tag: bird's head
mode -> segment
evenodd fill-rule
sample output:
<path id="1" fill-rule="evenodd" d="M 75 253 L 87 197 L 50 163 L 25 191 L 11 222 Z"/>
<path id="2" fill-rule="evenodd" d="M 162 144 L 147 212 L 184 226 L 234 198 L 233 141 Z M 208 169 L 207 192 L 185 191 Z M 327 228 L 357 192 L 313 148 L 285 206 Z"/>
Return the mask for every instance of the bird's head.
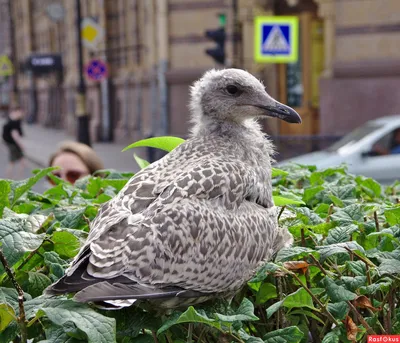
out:
<path id="1" fill-rule="evenodd" d="M 301 118 L 297 112 L 291 108 L 273 99 L 266 91 L 264 86 L 259 80 L 249 73 L 240 69 L 232 69 L 214 70 L 214 69 L 205 73 L 201 79 L 195 82 L 191 88 L 190 111 L 191 109 L 192 119 L 195 124 L 200 124 L 208 119 L 214 119 L 225 121 L 229 121 L 240 123 L 250 119 L 256 119 L 266 117 L 275 117 L 291 123 L 301 123 Z"/>

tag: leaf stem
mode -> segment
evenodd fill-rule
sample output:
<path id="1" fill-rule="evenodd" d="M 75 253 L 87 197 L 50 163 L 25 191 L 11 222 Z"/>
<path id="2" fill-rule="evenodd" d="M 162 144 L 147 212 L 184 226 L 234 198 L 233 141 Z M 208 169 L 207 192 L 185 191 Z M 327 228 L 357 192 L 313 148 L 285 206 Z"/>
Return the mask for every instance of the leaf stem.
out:
<path id="1" fill-rule="evenodd" d="M 344 247 L 348 252 L 353 254 L 367 265 L 369 265 L 371 267 L 376 267 L 374 263 L 360 255 L 354 251 L 348 248 L 349 247 Z"/>
<path id="2" fill-rule="evenodd" d="M 189 323 L 188 328 L 187 343 L 193 343 L 193 338 L 192 340 L 193 332 L 193 323 Z"/>
<path id="3" fill-rule="evenodd" d="M 18 294 L 19 314 L 18 321 L 20 326 L 21 332 L 21 343 L 27 343 L 28 333 L 27 335 L 26 317 L 24 307 L 24 293 L 21 287 L 17 281 L 15 277 L 14 273 L 11 269 L 5 257 L 1 248 L 0 249 L 0 259 L 5 269 L 8 276 L 12 282 Z"/>
<path id="4" fill-rule="evenodd" d="M 31 252 L 17 268 L 17 270 L 21 270 L 34 255 L 37 254 L 41 255 L 38 251 L 42 246 L 44 242 L 49 241 L 50 241 L 49 239 L 45 238 L 38 248 L 37 248 Z"/>
<path id="5" fill-rule="evenodd" d="M 326 219 L 326 223 L 329 223 L 330 222 L 330 218 L 333 212 L 333 207 L 334 207 L 333 203 L 331 203 L 328 210 L 328 214 Z"/>
<path id="6" fill-rule="evenodd" d="M 364 327 L 369 335 L 376 335 L 375 331 L 374 331 L 364 319 L 363 317 L 357 310 L 351 302 L 352 301 L 347 301 L 347 303 L 352 311 L 356 316 L 359 321 Z"/>
<path id="7" fill-rule="evenodd" d="M 323 275 L 324 273 L 327 277 L 328 273 L 317 259 L 311 254 L 309 254 L 309 257 L 315 262 L 318 267 L 323 273 Z"/>
<path id="8" fill-rule="evenodd" d="M 307 291 L 314 301 L 316 303 L 317 303 L 331 322 L 337 326 L 341 325 L 339 323 L 332 315 L 327 309 L 320 301 L 303 282 L 296 274 L 288 270 L 284 270 L 289 274 L 292 275 L 303 288 Z"/>
<path id="9" fill-rule="evenodd" d="M 378 232 L 380 232 L 380 227 L 377 214 L 377 211 L 374 211 L 374 218 L 376 230 Z"/>
<path id="10" fill-rule="evenodd" d="M 155 343 L 159 343 L 156 332 L 154 331 L 152 331 L 152 335 Z"/>
<path id="11" fill-rule="evenodd" d="M 277 219 L 278 219 L 279 222 L 280 218 L 286 207 L 287 206 L 282 206 L 281 210 L 280 211 Z"/>

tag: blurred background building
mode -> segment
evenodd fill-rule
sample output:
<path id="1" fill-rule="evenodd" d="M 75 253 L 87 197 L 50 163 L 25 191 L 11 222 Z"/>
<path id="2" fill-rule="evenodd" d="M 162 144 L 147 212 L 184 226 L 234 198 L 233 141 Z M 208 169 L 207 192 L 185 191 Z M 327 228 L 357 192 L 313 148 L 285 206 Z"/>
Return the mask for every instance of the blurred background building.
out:
<path id="1" fill-rule="evenodd" d="M 102 28 L 104 35 L 95 49 L 83 47 L 84 64 L 93 58 L 100 58 L 109 65 L 108 81 L 97 82 L 86 79 L 87 90 L 86 105 L 91 117 L 90 130 L 92 141 L 105 139 L 104 130 L 109 130 L 114 141 L 132 141 L 148 136 L 168 134 L 185 137 L 187 133 L 188 111 L 188 86 L 210 67 L 221 67 L 204 51 L 216 44 L 204 35 L 205 30 L 219 28 L 218 13 L 226 14 L 226 65 L 246 69 L 262 79 L 271 95 L 297 109 L 303 118 L 303 125 L 291 125 L 273 120 L 267 123 L 269 134 L 282 137 L 327 137 L 327 142 L 333 137 L 340 136 L 369 119 L 400 112 L 400 24 L 398 16 L 400 12 L 400 1 L 396 0 L 144 0 L 80 0 L 83 18 L 92 20 Z M 39 123 L 44 126 L 64 129 L 73 134 L 76 129 L 76 89 L 79 81 L 76 26 L 77 22 L 76 0 L 0 0 L 0 54 L 8 54 L 12 59 L 17 73 L 11 78 L 2 79 L 2 87 L 10 87 L 11 80 L 16 84 L 20 103 L 27 111 L 30 121 Z M 299 62 L 288 64 L 258 64 L 254 62 L 253 51 L 254 32 L 253 21 L 256 15 L 296 15 L 300 21 Z M 62 57 L 62 71 L 37 75 L 26 67 L 27 58 L 36 54 L 54 54 Z M 9 38 L 15 36 L 15 45 Z M 10 100 L 2 97 L 2 102 Z"/>

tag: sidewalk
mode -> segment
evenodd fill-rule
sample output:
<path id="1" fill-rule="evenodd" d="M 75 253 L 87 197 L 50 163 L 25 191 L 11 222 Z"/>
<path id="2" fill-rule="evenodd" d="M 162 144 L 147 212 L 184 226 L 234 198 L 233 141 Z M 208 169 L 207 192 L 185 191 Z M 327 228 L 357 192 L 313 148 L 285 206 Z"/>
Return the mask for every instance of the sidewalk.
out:
<path id="1" fill-rule="evenodd" d="M 27 158 L 40 167 L 47 167 L 51 154 L 55 152 L 59 143 L 65 140 L 76 140 L 75 138 L 66 134 L 64 130 L 58 130 L 49 128 L 45 128 L 39 125 L 34 124 L 29 125 L 24 121 L 23 126 L 24 135 L 23 139 L 25 148 L 25 154 Z M 145 159 L 146 155 L 143 148 L 129 150 L 125 152 L 121 152 L 124 147 L 130 144 L 102 143 L 93 143 L 92 147 L 103 161 L 105 169 L 114 169 L 120 171 L 124 171 L 137 172 L 139 169 L 133 157 L 133 152 Z M 2 126 L 5 120 L 4 118 L 0 118 L 0 125 Z"/>

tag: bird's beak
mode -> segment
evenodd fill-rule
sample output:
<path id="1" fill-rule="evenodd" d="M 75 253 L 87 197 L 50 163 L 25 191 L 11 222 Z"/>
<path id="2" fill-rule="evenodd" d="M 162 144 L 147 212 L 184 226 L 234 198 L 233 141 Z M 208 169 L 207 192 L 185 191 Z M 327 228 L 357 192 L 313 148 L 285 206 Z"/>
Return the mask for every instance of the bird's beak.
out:
<path id="1" fill-rule="evenodd" d="M 271 105 L 258 105 L 256 106 L 264 110 L 265 110 L 265 115 L 272 117 L 276 117 L 287 122 L 292 123 L 301 123 L 302 121 L 300 116 L 295 110 L 290 107 L 283 104 L 277 101 L 273 101 L 275 102 Z"/>

